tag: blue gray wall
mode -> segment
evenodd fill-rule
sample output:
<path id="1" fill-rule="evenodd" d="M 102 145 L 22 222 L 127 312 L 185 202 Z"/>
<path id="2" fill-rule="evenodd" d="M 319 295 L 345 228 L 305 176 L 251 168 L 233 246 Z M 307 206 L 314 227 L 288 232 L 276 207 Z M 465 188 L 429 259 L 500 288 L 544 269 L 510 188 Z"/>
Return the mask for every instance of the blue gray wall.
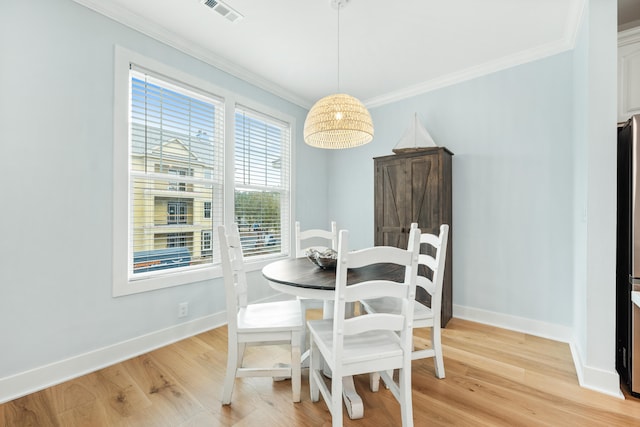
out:
<path id="1" fill-rule="evenodd" d="M 565 325 L 572 324 L 572 180 L 573 174 L 572 143 L 572 53 L 567 52 L 391 104 L 372 109 L 376 135 L 371 145 L 331 155 L 330 166 L 333 192 L 330 196 L 331 216 L 337 218 L 340 227 L 352 229 L 354 247 L 373 244 L 373 157 L 390 154 L 416 113 L 437 144 L 453 151 L 453 292 L 455 304 Z"/>

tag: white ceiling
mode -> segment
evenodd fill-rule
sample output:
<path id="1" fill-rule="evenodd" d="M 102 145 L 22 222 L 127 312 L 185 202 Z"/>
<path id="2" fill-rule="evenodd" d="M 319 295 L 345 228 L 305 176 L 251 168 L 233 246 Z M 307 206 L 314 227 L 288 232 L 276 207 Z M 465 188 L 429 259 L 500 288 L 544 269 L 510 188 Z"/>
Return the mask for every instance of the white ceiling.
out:
<path id="1" fill-rule="evenodd" d="M 339 90 L 357 97 L 370 107 L 572 48 L 585 0 L 351 0 L 340 11 L 339 64 L 338 59 L 338 11 L 330 5 L 330 0 L 221 0 L 245 17 L 233 24 L 198 0 L 74 0 L 106 15 L 304 107 L 308 107 L 321 97 Z M 640 19 L 640 0 L 619 0 L 620 24 Z"/>

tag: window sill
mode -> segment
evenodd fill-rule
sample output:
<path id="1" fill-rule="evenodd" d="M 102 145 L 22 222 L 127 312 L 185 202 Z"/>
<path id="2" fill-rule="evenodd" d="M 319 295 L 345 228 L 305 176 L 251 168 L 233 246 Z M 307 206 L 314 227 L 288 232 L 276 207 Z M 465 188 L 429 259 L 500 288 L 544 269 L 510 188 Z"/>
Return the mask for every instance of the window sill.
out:
<path id="1" fill-rule="evenodd" d="M 113 296 L 117 297 L 129 295 L 177 286 L 206 281 L 222 277 L 222 268 L 219 266 L 211 267 L 188 271 L 177 272 L 167 274 L 165 270 L 162 275 L 144 277 L 134 280 L 130 280 L 127 276 L 119 277 L 114 270 Z"/>

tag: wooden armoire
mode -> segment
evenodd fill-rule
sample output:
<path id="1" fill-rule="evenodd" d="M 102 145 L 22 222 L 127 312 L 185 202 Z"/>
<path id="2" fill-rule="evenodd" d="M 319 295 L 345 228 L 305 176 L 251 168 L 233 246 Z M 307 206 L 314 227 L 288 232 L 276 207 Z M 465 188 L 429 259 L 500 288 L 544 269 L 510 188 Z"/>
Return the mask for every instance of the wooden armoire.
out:
<path id="1" fill-rule="evenodd" d="M 375 228 L 375 245 L 384 245 L 406 248 L 411 222 L 417 222 L 422 232 L 439 234 L 440 224 L 449 224 L 449 231 L 443 287 L 441 325 L 445 327 L 452 314 L 452 197 L 452 153 L 444 147 L 430 147 L 402 152 L 397 154 L 374 158 L 375 182 L 374 202 Z M 424 291 L 418 292 L 417 299 L 430 304 L 429 295 Z"/>

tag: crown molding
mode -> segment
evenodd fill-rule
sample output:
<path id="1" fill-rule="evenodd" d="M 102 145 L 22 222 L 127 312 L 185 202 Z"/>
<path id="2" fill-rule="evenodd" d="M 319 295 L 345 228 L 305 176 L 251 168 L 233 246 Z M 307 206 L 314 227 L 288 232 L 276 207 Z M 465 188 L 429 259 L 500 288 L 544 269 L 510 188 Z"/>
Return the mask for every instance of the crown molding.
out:
<path id="1" fill-rule="evenodd" d="M 442 77 L 428 81 L 393 92 L 376 97 L 368 99 L 363 102 L 367 108 L 371 108 L 380 106 L 422 94 L 500 71 L 570 50 L 574 47 L 566 39 L 558 42 L 555 42 L 532 49 L 524 51 L 460 71 L 448 74 Z"/>
<path id="2" fill-rule="evenodd" d="M 442 88 L 480 77 L 570 50 L 574 48 L 586 5 L 586 0 L 574 0 L 572 6 L 562 39 L 510 55 L 476 66 L 472 67 L 437 78 L 379 96 L 368 99 L 363 102 L 367 108 L 372 108 L 395 102 Z"/>
<path id="3" fill-rule="evenodd" d="M 111 2 L 103 2 L 99 0 L 72 0 L 75 2 L 109 18 L 191 56 L 242 80 L 306 109 L 310 108 L 313 103 L 309 100 L 283 88 L 279 85 L 225 59 L 214 54 L 209 50 L 196 46 L 182 37 L 122 7 Z"/>
<path id="4" fill-rule="evenodd" d="M 634 43 L 640 42 L 640 26 L 633 28 L 618 32 L 618 45 L 619 47 Z M 640 21 L 637 22 L 640 24 Z"/>
<path id="5" fill-rule="evenodd" d="M 640 27 L 640 19 L 638 19 L 619 26 L 618 27 L 618 33 L 623 32 L 627 30 L 634 29 L 636 29 L 636 27 Z"/>

